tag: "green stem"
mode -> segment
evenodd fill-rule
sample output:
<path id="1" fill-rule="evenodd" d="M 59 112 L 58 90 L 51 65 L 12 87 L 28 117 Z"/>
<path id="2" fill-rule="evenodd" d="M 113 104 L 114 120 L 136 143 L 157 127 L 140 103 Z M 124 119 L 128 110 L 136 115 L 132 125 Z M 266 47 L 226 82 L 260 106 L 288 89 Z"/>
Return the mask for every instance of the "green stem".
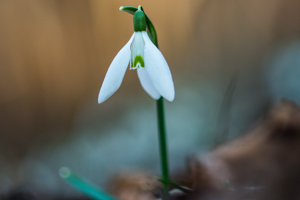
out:
<path id="1" fill-rule="evenodd" d="M 161 164 L 162 176 L 163 180 L 164 190 L 166 193 L 167 194 L 169 190 L 169 186 L 168 183 L 170 182 L 168 166 L 167 146 L 166 130 L 165 125 L 164 106 L 164 101 L 162 97 L 159 99 L 158 99 L 156 103 L 157 107 L 158 128 L 159 134 L 159 140 L 160 156 Z"/>

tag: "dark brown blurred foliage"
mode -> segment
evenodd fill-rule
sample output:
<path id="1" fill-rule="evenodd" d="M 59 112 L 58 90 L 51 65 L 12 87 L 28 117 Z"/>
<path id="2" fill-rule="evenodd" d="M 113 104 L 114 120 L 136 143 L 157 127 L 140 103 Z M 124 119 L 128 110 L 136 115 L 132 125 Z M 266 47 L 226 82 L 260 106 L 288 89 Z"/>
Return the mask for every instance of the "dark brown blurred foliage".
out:
<path id="1" fill-rule="evenodd" d="M 254 126 L 246 135 L 215 148 L 210 154 L 195 156 L 190 162 L 182 183 L 195 190 L 185 198 L 188 199 L 215 199 L 219 200 L 228 199 L 253 199 L 257 200 L 264 199 L 274 199 L 278 200 L 289 199 L 299 199 L 300 177 L 299 169 L 300 165 L 299 159 L 300 151 L 300 108 L 291 102 L 284 101 L 275 107 L 267 114 L 267 116 Z"/>
<path id="2" fill-rule="evenodd" d="M 205 153 L 201 152 L 188 160 L 185 170 L 177 172 L 173 177 L 173 181 L 192 190 L 186 194 L 177 192 L 170 197 L 171 200 L 179 199 L 184 200 L 227 200 L 231 199 L 236 200 L 259 200 L 268 199 L 283 200 L 287 199 L 296 200 L 300 198 L 299 187 L 300 189 L 300 175 L 299 171 L 300 163 L 299 159 L 300 153 L 300 108 L 292 102 L 284 101 L 274 107 L 244 135 L 234 140 L 216 147 L 211 152 Z M 145 200 L 152 199 L 156 199 L 155 195 L 159 190 L 148 189 L 152 186 L 160 187 L 154 181 L 154 176 L 150 176 L 146 173 L 140 173 L 136 172 L 114 177 L 109 186 L 115 189 L 110 191 L 122 200 L 132 199 L 136 200 L 140 199 Z"/>

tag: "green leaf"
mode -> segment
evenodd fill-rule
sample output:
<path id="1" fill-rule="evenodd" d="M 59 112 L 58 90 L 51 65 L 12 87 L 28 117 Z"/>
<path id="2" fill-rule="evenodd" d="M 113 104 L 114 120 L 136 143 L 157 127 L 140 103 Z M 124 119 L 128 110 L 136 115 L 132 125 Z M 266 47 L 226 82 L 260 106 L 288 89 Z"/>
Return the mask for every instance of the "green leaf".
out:
<path id="1" fill-rule="evenodd" d="M 170 185 L 171 186 L 182 191 L 183 192 L 187 193 L 192 191 L 193 190 L 185 186 L 180 185 L 171 181 L 166 181 L 159 177 L 156 178 L 156 179 L 161 182 L 161 183 Z"/>
<path id="2" fill-rule="evenodd" d="M 73 173 L 70 169 L 66 167 L 62 167 L 59 171 L 59 173 L 60 177 L 64 179 L 69 185 L 85 194 L 90 197 L 96 200 L 117 200 L 104 192 L 99 188 L 91 183 L 90 183 L 82 178 L 79 177 Z"/>
<path id="3" fill-rule="evenodd" d="M 127 12 L 133 15 L 138 9 L 134 7 L 130 6 L 122 6 L 119 8 L 122 12 L 123 11 Z"/>

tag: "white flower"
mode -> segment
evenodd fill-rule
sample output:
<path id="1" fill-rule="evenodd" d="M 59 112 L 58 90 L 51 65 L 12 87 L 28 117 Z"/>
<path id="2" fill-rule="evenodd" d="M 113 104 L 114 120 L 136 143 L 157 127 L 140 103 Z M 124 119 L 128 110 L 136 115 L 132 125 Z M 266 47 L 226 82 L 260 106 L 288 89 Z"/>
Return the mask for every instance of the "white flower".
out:
<path id="1" fill-rule="evenodd" d="M 158 100 L 161 96 L 169 101 L 173 101 L 175 96 L 174 86 L 171 73 L 167 63 L 161 52 L 159 50 L 152 42 L 145 31 L 136 31 L 132 36 L 125 46 L 121 49 L 113 60 L 107 72 L 102 85 L 98 98 L 98 102 L 99 104 L 103 102 L 116 92 L 120 86 L 122 82 L 124 76 L 129 63 L 130 61 L 130 69 L 137 69 L 137 73 L 142 86 L 147 93 L 154 99 Z"/>

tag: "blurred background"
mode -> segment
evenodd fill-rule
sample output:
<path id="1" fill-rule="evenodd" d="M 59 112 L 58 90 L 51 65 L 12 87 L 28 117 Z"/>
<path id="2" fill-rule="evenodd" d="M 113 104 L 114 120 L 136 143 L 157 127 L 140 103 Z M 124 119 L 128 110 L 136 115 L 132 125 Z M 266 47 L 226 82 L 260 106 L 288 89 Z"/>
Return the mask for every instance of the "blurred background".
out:
<path id="1" fill-rule="evenodd" d="M 272 103 L 284 97 L 299 102 L 300 96 L 300 39 L 300 0 L 226 0 L 220 1 L 192 0 L 154 1 L 120 0 L 54 0 L 50 1 L 28 0 L 0 0 L 0 194 L 19 188 L 40 192 L 66 195 L 76 193 L 58 178 L 57 172 L 60 167 L 67 166 L 97 184 L 104 184 L 108 177 L 121 170 L 145 169 L 159 172 L 159 156 L 158 152 L 155 102 L 143 91 L 135 71 L 128 71 L 119 90 L 103 104 L 97 105 L 97 96 L 108 67 L 116 54 L 126 44 L 133 32 L 132 15 L 118 10 L 120 6 L 137 6 L 141 4 L 157 29 L 159 46 L 170 67 L 175 85 L 176 95 L 173 103 L 166 102 L 166 112 L 170 159 L 172 171 L 182 167 L 186 156 L 198 151 L 204 151 L 212 147 L 221 138 L 231 138 L 241 133 L 252 125 Z"/>

